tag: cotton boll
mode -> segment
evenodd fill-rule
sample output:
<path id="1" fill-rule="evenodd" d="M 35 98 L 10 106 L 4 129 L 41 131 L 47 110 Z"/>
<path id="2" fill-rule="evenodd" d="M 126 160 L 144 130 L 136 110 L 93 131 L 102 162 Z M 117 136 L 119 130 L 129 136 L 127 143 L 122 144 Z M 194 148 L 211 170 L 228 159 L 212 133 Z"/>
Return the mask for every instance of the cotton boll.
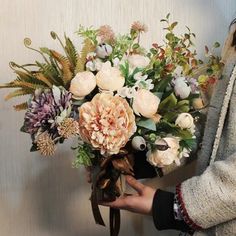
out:
<path id="1" fill-rule="evenodd" d="M 111 46 L 109 44 L 103 43 L 104 44 L 99 44 L 96 49 L 96 55 L 100 58 L 104 59 L 105 58 L 111 54 L 113 50 Z"/>

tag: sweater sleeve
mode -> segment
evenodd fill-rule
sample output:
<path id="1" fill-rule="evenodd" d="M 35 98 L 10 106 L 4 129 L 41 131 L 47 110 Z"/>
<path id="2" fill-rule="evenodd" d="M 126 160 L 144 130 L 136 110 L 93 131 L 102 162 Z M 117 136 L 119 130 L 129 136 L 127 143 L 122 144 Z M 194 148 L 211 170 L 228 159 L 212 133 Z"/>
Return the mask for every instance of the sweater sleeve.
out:
<path id="1" fill-rule="evenodd" d="M 159 230 L 172 229 L 179 230 L 183 232 L 187 232 L 191 233 L 192 229 L 182 220 L 177 220 L 174 215 L 174 193 L 169 192 L 161 190 L 157 190 L 154 196 L 153 201 L 152 212 L 154 223 L 157 229 Z"/>
<path id="2" fill-rule="evenodd" d="M 236 218 L 236 152 L 226 160 L 222 161 L 218 161 L 209 166 L 203 174 L 192 178 L 187 180 L 177 187 L 177 194 L 183 213 L 184 219 L 191 228 L 198 229 L 206 229 L 228 221 L 232 220 Z"/>

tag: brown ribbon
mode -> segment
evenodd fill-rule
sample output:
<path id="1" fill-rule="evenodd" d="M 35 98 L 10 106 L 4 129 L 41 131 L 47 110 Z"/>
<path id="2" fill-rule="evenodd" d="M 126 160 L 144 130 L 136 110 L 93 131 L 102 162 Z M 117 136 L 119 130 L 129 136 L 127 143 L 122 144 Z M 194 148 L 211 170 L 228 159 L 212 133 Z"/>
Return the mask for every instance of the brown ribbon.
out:
<path id="1" fill-rule="evenodd" d="M 119 185 L 118 180 L 121 174 L 133 175 L 133 170 L 129 160 L 126 152 L 122 155 L 114 155 L 110 157 L 106 158 L 101 162 L 99 166 L 99 170 L 93 179 L 91 199 L 91 203 L 93 215 L 96 223 L 100 225 L 105 226 L 99 207 L 99 202 L 103 201 L 109 201 L 107 202 L 115 201 L 116 198 L 120 196 L 121 190 Z M 110 208 L 110 218 L 109 216 L 110 224 L 110 236 L 119 236 L 121 218 L 120 220 L 120 210 L 118 209 Z"/>

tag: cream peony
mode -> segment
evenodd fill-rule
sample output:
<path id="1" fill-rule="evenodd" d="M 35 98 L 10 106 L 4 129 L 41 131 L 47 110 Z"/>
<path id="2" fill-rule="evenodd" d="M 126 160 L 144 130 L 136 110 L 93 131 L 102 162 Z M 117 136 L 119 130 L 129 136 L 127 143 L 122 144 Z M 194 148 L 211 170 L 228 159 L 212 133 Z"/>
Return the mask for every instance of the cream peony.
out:
<path id="1" fill-rule="evenodd" d="M 83 71 L 85 72 L 81 72 L 77 73 L 75 77 L 71 80 L 70 89 L 69 89 L 75 99 L 76 98 L 81 99 L 92 92 L 96 86 L 96 81 L 95 77 L 93 73 L 88 71 Z"/>
<path id="2" fill-rule="evenodd" d="M 149 150 L 146 155 L 147 155 L 147 160 L 151 165 L 162 168 L 163 167 L 170 165 L 175 162 L 178 166 L 180 164 L 179 157 L 179 139 L 175 137 L 167 137 L 156 141 L 155 143 L 158 145 L 163 145 L 163 143 L 168 147 L 161 150 L 157 149 L 153 151 Z"/>
<path id="3" fill-rule="evenodd" d="M 96 149 L 100 150 L 102 155 L 110 155 L 119 153 L 120 149 L 125 146 L 129 139 L 133 134 L 136 130 L 135 117 L 131 108 L 125 99 L 118 96 L 114 96 L 110 94 L 106 93 L 102 93 L 95 95 L 91 102 L 87 102 L 82 105 L 79 110 L 79 132 L 81 137 L 84 141 L 89 143 Z"/>
<path id="4" fill-rule="evenodd" d="M 157 112 L 160 101 L 160 99 L 152 93 L 149 91 L 145 89 L 139 89 L 135 94 L 133 102 L 133 109 L 135 113 L 135 114 L 144 116 L 144 117 L 148 118 L 152 118 Z"/>
<path id="5" fill-rule="evenodd" d="M 141 55 L 137 54 L 133 54 L 133 55 L 128 56 L 128 59 L 127 57 L 130 67 L 134 69 L 135 68 L 145 68 L 150 63 L 150 59 L 148 57 Z"/>
<path id="6" fill-rule="evenodd" d="M 96 74 L 96 82 L 98 87 L 102 90 L 111 91 L 115 91 L 121 88 L 122 88 L 125 83 L 125 79 L 121 74 L 120 70 L 118 68 L 112 67 L 110 63 L 104 63 L 102 66 L 101 70 Z"/>
<path id="7" fill-rule="evenodd" d="M 183 129 L 191 129 L 194 125 L 194 120 L 192 116 L 190 115 L 192 114 L 186 113 L 183 113 L 179 114 L 175 122 L 176 125 Z"/>

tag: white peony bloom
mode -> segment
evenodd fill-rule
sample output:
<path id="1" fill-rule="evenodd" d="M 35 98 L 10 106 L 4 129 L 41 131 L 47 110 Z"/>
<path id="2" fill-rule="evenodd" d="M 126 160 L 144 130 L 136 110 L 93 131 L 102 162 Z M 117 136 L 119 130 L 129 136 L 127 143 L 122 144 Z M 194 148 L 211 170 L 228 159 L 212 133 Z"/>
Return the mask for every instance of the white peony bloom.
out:
<path id="1" fill-rule="evenodd" d="M 103 43 L 101 44 L 99 44 L 96 49 L 96 54 L 98 57 L 103 59 L 107 57 L 111 54 L 113 50 L 111 46 L 109 44 Z"/>
<path id="2" fill-rule="evenodd" d="M 153 151 L 149 150 L 146 155 L 147 155 L 147 160 L 151 165 L 162 168 L 163 167 L 170 165 L 175 162 L 178 166 L 180 164 L 179 157 L 180 159 L 179 152 L 179 138 L 175 137 L 165 137 L 167 138 L 160 139 L 155 142 L 156 146 L 157 144 L 157 149 Z M 165 146 L 165 148 L 160 148 L 160 146 Z"/>
<path id="3" fill-rule="evenodd" d="M 190 129 L 194 127 L 195 127 L 194 122 L 194 120 L 191 114 L 187 113 L 183 113 L 179 114 L 175 122 L 176 125 L 183 129 Z"/>
<path id="4" fill-rule="evenodd" d="M 112 91 L 116 91 L 121 88 L 122 88 L 125 82 L 125 78 L 122 76 L 120 71 L 118 68 L 112 67 L 110 62 L 105 62 L 107 63 L 103 63 L 101 70 L 96 74 L 96 82 L 98 86 L 101 90 Z"/>
<path id="5" fill-rule="evenodd" d="M 70 89 L 69 89 L 71 93 L 72 93 L 74 98 L 81 99 L 92 92 L 96 86 L 96 81 L 95 77 L 93 73 L 88 71 L 83 71 L 85 72 L 81 72 L 77 73 L 75 77 L 71 80 Z"/>
<path id="6" fill-rule="evenodd" d="M 149 91 L 145 89 L 139 89 L 135 94 L 133 104 L 133 109 L 135 113 L 135 114 L 144 116 L 144 117 L 148 118 L 152 118 L 157 112 L 160 101 L 160 99 L 152 93 Z"/>
<path id="7" fill-rule="evenodd" d="M 174 91 L 176 95 L 177 96 L 178 96 L 182 99 L 183 99 L 187 98 L 190 94 L 191 93 L 191 89 L 189 85 L 186 82 L 184 77 L 180 77 L 175 80 Z"/>
<path id="8" fill-rule="evenodd" d="M 148 57 L 141 55 L 137 54 L 133 54 L 133 55 L 128 56 L 128 58 L 127 58 L 131 68 L 145 68 L 150 63 L 150 59 Z"/>

